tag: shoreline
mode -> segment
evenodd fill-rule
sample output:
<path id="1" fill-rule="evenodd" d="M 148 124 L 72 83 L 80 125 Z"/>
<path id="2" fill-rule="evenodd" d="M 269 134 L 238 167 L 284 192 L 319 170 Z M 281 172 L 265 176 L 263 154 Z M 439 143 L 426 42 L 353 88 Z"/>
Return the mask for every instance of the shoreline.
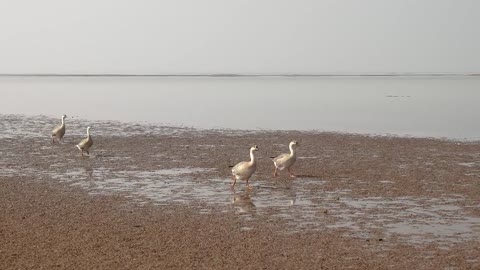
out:
<path id="1" fill-rule="evenodd" d="M 74 124 L 80 122 L 84 123 L 109 124 L 113 123 L 117 126 L 136 126 L 153 127 L 156 129 L 170 129 L 187 130 L 193 132 L 206 133 L 211 132 L 215 133 L 238 134 L 263 133 L 294 133 L 316 135 L 327 134 L 343 136 L 356 136 L 374 138 L 388 138 L 411 139 L 418 139 L 433 140 L 453 142 L 472 144 L 480 143 L 480 137 L 476 138 L 461 138 L 442 136 L 417 135 L 385 132 L 386 133 L 378 133 L 358 132 L 348 131 L 322 130 L 312 129 L 308 130 L 290 129 L 245 129 L 220 127 L 208 128 L 172 123 L 164 123 L 144 121 L 133 121 L 102 119 L 93 119 L 74 117 L 69 120 L 73 120 Z M 54 121 L 58 121 L 57 117 L 52 115 L 36 114 L 8 114 L 0 113 L 0 117 L 27 118 L 42 121 L 42 124 L 49 122 L 55 125 Z M 49 130 L 45 130 L 44 132 L 49 132 Z"/>
<path id="2" fill-rule="evenodd" d="M 150 74 L 106 73 L 73 73 L 69 74 L 55 73 L 26 73 L 18 74 L 12 73 L 14 74 L 0 74 L 0 77 L 215 77 L 224 78 L 247 77 L 322 77 L 476 77 L 480 76 L 480 73 L 392 73 L 354 74 L 338 74 L 334 73 L 314 74 L 267 74 L 254 74 L 230 73 L 194 74 L 196 73 L 188 74 Z"/>

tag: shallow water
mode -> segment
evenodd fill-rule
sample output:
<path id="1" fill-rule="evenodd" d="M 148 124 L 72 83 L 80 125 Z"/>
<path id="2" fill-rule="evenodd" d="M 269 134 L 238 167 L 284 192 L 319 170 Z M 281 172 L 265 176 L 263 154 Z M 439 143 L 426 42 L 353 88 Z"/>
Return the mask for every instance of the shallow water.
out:
<path id="1" fill-rule="evenodd" d="M 287 233 L 302 230 L 344 229 L 346 234 L 369 239 L 380 236 L 384 238 L 395 236 L 407 242 L 417 244 L 434 242 L 443 245 L 476 239 L 480 239 L 480 218 L 470 215 L 457 205 L 464 201 L 457 196 L 446 196 L 442 198 L 410 197 L 387 198 L 381 197 L 369 197 L 359 198 L 353 195 L 351 190 L 337 190 L 333 192 L 318 192 L 318 187 L 324 185 L 328 180 L 304 177 L 299 177 L 293 181 L 289 179 L 279 181 L 274 184 L 258 178 L 253 185 L 253 190 L 245 190 L 242 182 L 234 191 L 229 188 L 231 180 L 227 178 L 212 178 L 206 175 L 216 170 L 205 168 L 184 168 L 162 169 L 150 171 L 130 170 L 111 170 L 107 168 L 77 168 L 59 172 L 60 165 L 52 166 L 50 171 L 39 171 L 34 169 L 0 168 L 0 176 L 45 176 L 56 181 L 85 189 L 92 195 L 113 194 L 120 194 L 139 204 L 152 203 L 156 205 L 181 204 L 191 205 L 201 214 L 217 211 L 235 211 L 246 221 L 241 230 L 253 230 L 249 221 L 255 222 L 257 217 L 268 217 L 273 220 L 280 220 L 288 226 Z"/>
<path id="2" fill-rule="evenodd" d="M 0 114 L 47 115 L 57 117 L 63 114 L 76 118 L 95 120 L 145 121 L 152 123 L 205 128 L 261 129 L 287 129 L 333 131 L 378 134 L 392 134 L 463 139 L 480 139 L 480 107 L 477 103 L 480 99 L 480 78 L 470 77 L 373 77 L 270 78 L 255 77 L 235 78 L 158 78 L 102 77 L 98 78 L 66 77 L 0 77 Z"/>

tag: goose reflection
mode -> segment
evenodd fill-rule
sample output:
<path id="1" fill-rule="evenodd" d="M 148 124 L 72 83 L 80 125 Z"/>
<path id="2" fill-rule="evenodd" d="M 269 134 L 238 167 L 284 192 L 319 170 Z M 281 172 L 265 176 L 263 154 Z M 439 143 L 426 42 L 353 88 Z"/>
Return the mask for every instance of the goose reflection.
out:
<path id="1" fill-rule="evenodd" d="M 289 206 L 291 206 L 295 205 L 296 201 L 296 193 L 293 198 L 289 200 Z"/>
<path id="2" fill-rule="evenodd" d="M 90 178 L 94 178 L 94 169 L 93 165 L 90 160 L 81 160 L 83 161 L 79 163 L 78 166 L 81 171 L 83 171 L 82 174 L 86 177 L 92 179 Z"/>
<path id="3" fill-rule="evenodd" d="M 256 207 L 251 198 L 249 192 L 235 193 L 234 191 L 231 201 L 235 209 L 240 213 L 252 213 L 256 211 Z"/>
<path id="4" fill-rule="evenodd" d="M 89 178 L 93 178 L 93 175 L 94 171 L 92 166 L 87 166 L 86 168 L 85 166 L 85 171 L 88 177 Z"/>

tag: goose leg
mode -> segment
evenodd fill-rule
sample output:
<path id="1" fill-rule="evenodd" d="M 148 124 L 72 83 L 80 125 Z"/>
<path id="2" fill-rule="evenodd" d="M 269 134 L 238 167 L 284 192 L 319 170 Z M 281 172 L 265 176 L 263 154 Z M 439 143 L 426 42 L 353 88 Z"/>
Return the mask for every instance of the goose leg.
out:
<path id="1" fill-rule="evenodd" d="M 85 151 L 81 150 L 81 156 L 83 157 L 84 156 L 83 153 Z"/>
<path id="2" fill-rule="evenodd" d="M 246 181 L 246 185 L 247 189 L 251 189 L 250 190 L 253 188 L 249 185 L 249 177 Z"/>
<path id="3" fill-rule="evenodd" d="M 296 177 L 291 170 L 291 168 L 288 168 L 288 172 L 289 172 L 291 178 L 295 178 Z"/>
<path id="4" fill-rule="evenodd" d="M 273 175 L 273 177 L 277 177 L 278 173 L 277 175 L 277 167 L 275 167 Z"/>
<path id="5" fill-rule="evenodd" d="M 233 183 L 231 185 L 232 190 L 235 186 L 236 182 L 236 178 L 232 173 L 232 177 Z"/>
<path id="6" fill-rule="evenodd" d="M 88 156 L 89 156 L 89 151 L 87 150 L 85 150 Z"/>
<path id="7" fill-rule="evenodd" d="M 55 142 L 53 135 L 51 138 L 51 143 L 54 144 Z"/>

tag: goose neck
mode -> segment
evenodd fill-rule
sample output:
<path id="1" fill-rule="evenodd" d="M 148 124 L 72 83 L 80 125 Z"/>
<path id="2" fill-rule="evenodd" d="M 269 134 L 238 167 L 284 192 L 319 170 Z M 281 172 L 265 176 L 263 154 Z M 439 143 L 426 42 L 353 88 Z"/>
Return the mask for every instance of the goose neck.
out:
<path id="1" fill-rule="evenodd" d="M 296 152 L 293 146 L 293 144 L 290 144 L 289 147 L 290 151 L 290 155 L 292 156 L 296 155 Z"/>
<path id="2" fill-rule="evenodd" d="M 250 151 L 250 155 L 251 161 L 250 162 L 251 164 L 255 163 L 255 159 L 253 151 L 254 153 L 254 151 L 252 148 Z"/>

